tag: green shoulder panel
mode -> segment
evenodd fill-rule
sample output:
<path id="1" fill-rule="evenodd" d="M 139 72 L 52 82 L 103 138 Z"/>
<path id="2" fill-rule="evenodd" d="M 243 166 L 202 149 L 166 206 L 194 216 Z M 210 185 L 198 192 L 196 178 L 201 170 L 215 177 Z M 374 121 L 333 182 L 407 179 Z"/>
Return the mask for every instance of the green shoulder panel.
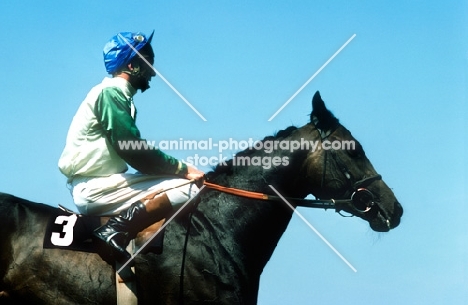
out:
<path id="1" fill-rule="evenodd" d="M 100 122 L 103 130 L 108 140 L 119 156 L 132 167 L 141 172 L 147 174 L 173 174 L 177 172 L 183 176 L 188 171 L 185 163 L 180 170 L 179 166 L 179 160 L 159 150 L 144 144 L 146 144 L 146 140 L 141 138 L 140 133 L 131 114 L 131 101 L 126 98 L 122 91 L 118 88 L 109 87 L 103 89 L 95 105 L 95 115 Z"/>

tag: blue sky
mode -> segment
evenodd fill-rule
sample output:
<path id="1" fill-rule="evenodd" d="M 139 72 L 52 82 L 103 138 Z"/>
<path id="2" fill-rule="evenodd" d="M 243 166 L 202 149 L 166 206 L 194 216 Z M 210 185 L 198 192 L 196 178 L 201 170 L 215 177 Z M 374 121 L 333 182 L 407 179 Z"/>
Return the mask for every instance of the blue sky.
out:
<path id="1" fill-rule="evenodd" d="M 331 211 L 299 209 L 302 214 L 358 270 L 354 273 L 295 215 L 262 276 L 258 304 L 466 304 L 468 300 L 468 225 L 466 219 L 467 94 L 468 6 L 464 1 L 259 1 L 118 1 L 51 1 L 46 2 L 28 1 L 3 1 L 0 5 L 2 71 L 0 79 L 3 88 L 0 117 L 0 140 L 3 148 L 0 153 L 0 191 L 47 204 L 72 206 L 71 199 L 57 165 L 71 119 L 89 89 L 106 76 L 102 59 L 102 47 L 109 38 L 120 31 L 155 31 L 153 46 L 156 54 L 155 67 L 207 118 L 205 123 L 159 78 L 153 79 L 150 90 L 134 97 L 139 111 L 138 125 L 146 139 L 159 139 L 260 139 L 292 124 L 300 126 L 307 122 L 312 94 L 318 89 L 330 109 L 363 145 L 369 158 L 405 208 L 402 225 L 388 234 L 373 233 L 366 223 L 354 218 L 342 218 Z M 355 33 L 356 38 L 270 122 L 266 121 Z M 193 152 L 171 151 L 178 158 L 186 158 Z"/>

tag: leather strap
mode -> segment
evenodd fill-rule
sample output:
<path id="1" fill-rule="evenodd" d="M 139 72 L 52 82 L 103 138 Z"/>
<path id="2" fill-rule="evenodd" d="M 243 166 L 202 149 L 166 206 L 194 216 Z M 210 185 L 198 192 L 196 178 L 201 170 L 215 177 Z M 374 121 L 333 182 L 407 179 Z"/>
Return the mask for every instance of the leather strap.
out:
<path id="1" fill-rule="evenodd" d="M 207 188 L 230 194 L 248 198 L 253 199 L 265 200 L 269 200 L 269 199 L 268 195 L 256 192 L 249 191 L 228 187 L 222 186 L 208 182 L 205 181 L 204 184 Z"/>

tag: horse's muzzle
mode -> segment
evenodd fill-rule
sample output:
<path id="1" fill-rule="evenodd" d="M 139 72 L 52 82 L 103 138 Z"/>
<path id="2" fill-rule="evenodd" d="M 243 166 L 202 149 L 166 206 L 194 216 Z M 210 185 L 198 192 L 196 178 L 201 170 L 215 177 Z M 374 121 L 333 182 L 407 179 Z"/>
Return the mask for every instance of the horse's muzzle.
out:
<path id="1" fill-rule="evenodd" d="M 387 211 L 380 209 L 376 211 L 372 218 L 368 220 L 371 227 L 374 231 L 381 232 L 387 232 L 396 227 L 400 224 L 401 218 L 403 214 L 403 209 L 401 205 L 398 201 L 395 201 L 392 211 Z"/>

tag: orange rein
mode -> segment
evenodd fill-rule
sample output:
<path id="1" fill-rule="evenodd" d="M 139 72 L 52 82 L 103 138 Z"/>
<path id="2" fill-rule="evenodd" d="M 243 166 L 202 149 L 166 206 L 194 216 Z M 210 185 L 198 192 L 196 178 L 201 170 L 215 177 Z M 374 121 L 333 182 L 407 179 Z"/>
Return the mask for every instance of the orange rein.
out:
<path id="1" fill-rule="evenodd" d="M 205 181 L 204 183 L 205 187 L 214 190 L 246 198 L 253 199 L 268 201 L 278 201 L 289 200 L 296 206 L 308 207 L 313 208 L 321 208 L 326 210 L 331 208 L 337 211 L 341 210 L 343 205 L 348 205 L 350 202 L 350 200 L 333 200 L 335 199 L 321 200 L 306 199 L 298 198 L 282 197 L 271 195 L 250 191 L 243 190 L 234 188 L 222 186 Z"/>
<path id="2" fill-rule="evenodd" d="M 230 194 L 248 198 L 252 199 L 265 200 L 269 200 L 269 196 L 268 195 L 256 192 L 248 191 L 234 188 L 222 186 L 208 182 L 205 181 L 204 184 L 206 187 L 211 189 Z"/>

